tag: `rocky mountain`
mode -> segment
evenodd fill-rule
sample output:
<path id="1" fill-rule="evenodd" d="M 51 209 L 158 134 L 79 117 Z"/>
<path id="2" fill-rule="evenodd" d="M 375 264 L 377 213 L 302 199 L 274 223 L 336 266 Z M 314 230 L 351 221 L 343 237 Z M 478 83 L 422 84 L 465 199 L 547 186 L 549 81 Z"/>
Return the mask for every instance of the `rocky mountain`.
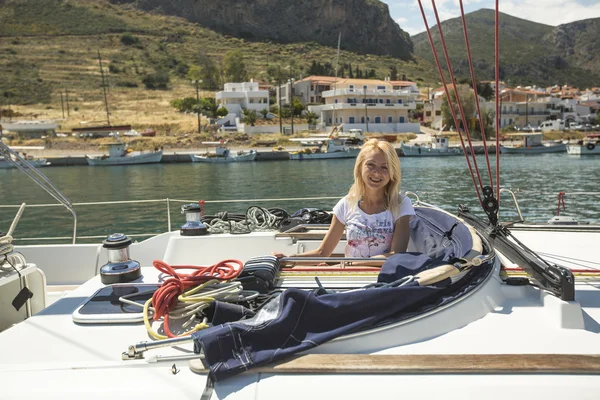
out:
<path id="1" fill-rule="evenodd" d="M 333 47 L 337 46 L 339 32 L 342 36 L 341 49 L 366 54 L 388 55 L 405 60 L 410 59 L 413 51 L 410 36 L 399 27 L 390 16 L 387 5 L 377 0 L 304 0 L 298 1 L 278 0 L 110 0 L 114 3 L 130 3 L 143 10 L 168 15 L 178 16 L 224 34 L 248 40 L 271 41 L 283 43 L 313 42 Z"/>
<path id="2" fill-rule="evenodd" d="M 501 13 L 500 18 L 500 79 L 512 84 L 536 84 L 540 85 L 569 84 L 581 87 L 600 86 L 600 42 L 597 38 L 600 30 L 600 18 L 579 21 L 554 27 L 518 18 Z M 467 15 L 467 25 L 476 74 L 480 80 L 494 79 L 494 10 L 482 9 Z M 461 18 L 455 18 L 441 23 L 455 75 L 468 77 L 469 69 Z M 412 37 L 415 54 L 434 62 L 426 31 Z M 434 41 L 441 61 L 445 64 L 437 26 L 432 29 Z"/>

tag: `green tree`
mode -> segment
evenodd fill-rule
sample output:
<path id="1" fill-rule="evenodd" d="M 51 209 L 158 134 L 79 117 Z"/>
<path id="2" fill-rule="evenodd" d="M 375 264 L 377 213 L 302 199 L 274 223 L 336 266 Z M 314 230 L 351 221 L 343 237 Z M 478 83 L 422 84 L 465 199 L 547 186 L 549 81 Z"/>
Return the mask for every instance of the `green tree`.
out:
<path id="1" fill-rule="evenodd" d="M 306 118 L 309 125 L 314 125 L 318 121 L 318 117 L 317 114 L 311 111 L 308 111 L 305 115 Z"/>
<path id="2" fill-rule="evenodd" d="M 294 116 L 300 116 L 304 110 L 306 108 L 305 107 L 300 100 L 301 99 L 295 98 L 293 100 L 293 108 L 292 106 Z"/>
<path id="3" fill-rule="evenodd" d="M 487 109 L 489 110 L 483 110 L 482 113 L 482 120 L 484 127 L 486 138 L 487 139 L 493 137 L 495 132 L 494 129 L 495 115 L 495 111 L 491 109 Z M 479 125 L 478 128 L 479 130 Z"/>
<path id="4" fill-rule="evenodd" d="M 269 112 L 269 110 L 265 108 L 266 109 L 261 110 L 260 113 L 263 117 L 265 119 L 267 119 Z"/>
<path id="5" fill-rule="evenodd" d="M 396 66 L 394 65 L 389 68 L 390 70 L 390 80 L 392 81 L 396 81 L 398 77 L 398 70 Z"/>
<path id="6" fill-rule="evenodd" d="M 242 109 L 243 122 L 252 126 L 255 126 L 255 124 L 257 120 L 257 114 L 255 110 L 250 110 L 243 108 L 245 109 Z"/>
<path id="7" fill-rule="evenodd" d="M 228 82 L 243 82 L 247 81 L 247 77 L 248 75 L 241 51 L 236 50 L 234 51 L 230 51 L 226 53 L 223 60 L 225 77 Z"/>
<path id="8" fill-rule="evenodd" d="M 458 89 L 458 93 L 464 113 L 466 119 L 467 119 L 466 123 L 474 117 L 475 105 L 474 94 L 468 85 L 461 85 L 457 87 Z M 444 95 L 441 108 L 443 122 L 446 126 L 455 128 L 451 110 L 450 109 L 447 97 Z M 465 125 L 465 123 L 461 122 L 461 116 L 455 94 L 453 88 L 449 88 L 449 93 L 451 97 L 456 118 L 461 127 Z"/>
<path id="9" fill-rule="evenodd" d="M 209 117 L 212 118 L 217 118 L 219 117 L 218 110 L 219 108 L 216 102 L 215 98 L 208 97 L 206 98 L 201 98 L 200 101 L 200 110 Z"/>
<path id="10" fill-rule="evenodd" d="M 217 116 L 223 117 L 229 114 L 229 112 L 227 108 L 223 107 L 219 107 L 217 111 Z"/>
<path id="11" fill-rule="evenodd" d="M 208 56 L 204 56 L 200 64 L 202 71 L 202 78 L 203 82 L 202 87 L 209 90 L 215 91 L 221 88 L 220 81 L 220 75 L 218 67 L 215 60 Z"/>

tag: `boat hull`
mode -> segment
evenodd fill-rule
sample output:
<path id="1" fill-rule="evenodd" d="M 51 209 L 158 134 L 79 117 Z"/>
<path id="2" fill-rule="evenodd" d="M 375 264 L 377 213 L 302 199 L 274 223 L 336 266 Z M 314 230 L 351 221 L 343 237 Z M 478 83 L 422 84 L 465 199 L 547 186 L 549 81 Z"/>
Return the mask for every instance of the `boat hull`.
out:
<path id="1" fill-rule="evenodd" d="M 463 154 L 458 148 L 450 148 L 446 149 L 432 148 L 417 146 L 406 145 L 402 144 L 401 147 L 404 156 L 411 157 L 418 157 L 441 156 L 455 156 Z"/>
<path id="2" fill-rule="evenodd" d="M 588 145 L 568 145 L 567 148 L 567 153 L 570 155 L 600 155 L 600 145 L 594 145 L 593 143 L 593 147 Z"/>
<path id="3" fill-rule="evenodd" d="M 319 153 L 310 153 L 296 152 L 290 153 L 290 160 L 303 160 L 326 159 L 354 158 L 356 158 L 360 150 L 361 149 L 349 149 L 345 151 L 338 151 L 330 153 L 329 152 Z"/>
<path id="4" fill-rule="evenodd" d="M 213 163 L 224 163 L 245 162 L 254 161 L 256 156 L 256 152 L 246 154 L 233 156 L 221 157 L 220 156 L 210 157 L 194 155 L 194 154 L 190 155 L 192 162 Z"/>
<path id="5" fill-rule="evenodd" d="M 135 154 L 133 155 L 128 155 L 120 157 L 92 157 L 86 156 L 86 160 L 89 166 L 95 166 L 124 165 L 146 164 L 151 163 L 158 163 L 161 161 L 163 153 L 162 150 L 157 152 Z"/>
<path id="6" fill-rule="evenodd" d="M 36 168 L 42 167 L 50 165 L 50 162 L 47 162 L 46 159 L 39 159 L 35 160 L 27 160 L 28 163 L 32 166 Z M 5 160 L 0 160 L 0 169 L 8 169 L 17 168 L 15 165 Z M 16 161 L 20 165 L 24 165 L 24 163 L 20 161 Z"/>
<path id="7" fill-rule="evenodd" d="M 500 150 L 502 154 L 536 154 L 555 153 L 559 153 L 567 151 L 567 145 L 563 143 L 559 144 L 551 145 L 524 147 L 514 147 L 500 146 Z"/>

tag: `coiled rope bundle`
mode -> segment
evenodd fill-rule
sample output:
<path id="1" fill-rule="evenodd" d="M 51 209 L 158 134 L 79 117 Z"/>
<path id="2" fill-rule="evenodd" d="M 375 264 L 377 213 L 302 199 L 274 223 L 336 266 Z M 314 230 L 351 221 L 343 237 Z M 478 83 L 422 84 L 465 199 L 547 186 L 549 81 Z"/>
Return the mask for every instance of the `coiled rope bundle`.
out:
<path id="1" fill-rule="evenodd" d="M 3 235 L 0 235 L 0 269 L 5 270 L 13 270 L 17 272 L 26 266 L 26 261 L 23 255 L 19 253 L 13 253 L 14 247 L 12 243 L 13 239 L 12 235 L 23 213 L 26 203 L 22 203 L 7 233 Z"/>
<path id="2" fill-rule="evenodd" d="M 176 320 L 187 319 L 181 327 L 185 329 L 195 322 L 198 314 L 216 300 L 228 301 L 237 299 L 242 291 L 242 284 L 237 281 L 229 282 L 238 277 L 242 270 L 243 264 L 240 260 L 227 259 L 208 267 L 187 265 L 173 266 L 156 259 L 153 264 L 156 269 L 169 276 L 144 305 L 144 323 L 149 334 L 156 339 L 164 339 L 185 336 L 197 331 L 208 327 L 206 318 L 189 330 L 180 335 L 176 335 L 170 330 L 169 323 L 170 319 Z M 150 311 L 152 311 L 154 321 L 163 320 L 163 328 L 166 335 L 161 335 L 152 329 L 150 321 Z M 181 269 L 194 270 L 188 274 L 176 271 Z M 121 301 L 133 304 L 138 304 L 122 298 Z"/>
<path id="3" fill-rule="evenodd" d="M 213 234 L 227 233 L 238 234 L 243 234 L 255 231 L 262 231 L 277 230 L 280 226 L 283 219 L 287 218 L 288 214 L 285 210 L 277 208 L 268 209 L 257 206 L 252 206 L 247 209 L 246 214 L 237 214 L 225 212 L 220 212 L 211 216 L 203 216 L 200 220 L 208 226 L 208 231 Z"/>

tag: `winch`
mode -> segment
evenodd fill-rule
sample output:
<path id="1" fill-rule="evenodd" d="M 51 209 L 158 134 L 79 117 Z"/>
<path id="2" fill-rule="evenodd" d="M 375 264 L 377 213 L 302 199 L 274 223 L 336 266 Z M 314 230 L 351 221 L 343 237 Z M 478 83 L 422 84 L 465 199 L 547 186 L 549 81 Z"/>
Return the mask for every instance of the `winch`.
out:
<path id="1" fill-rule="evenodd" d="M 186 219 L 186 223 L 181 227 L 180 232 L 181 236 L 197 236 L 209 234 L 207 225 L 201 221 L 201 206 L 198 204 L 191 203 L 182 205 L 181 212 L 185 214 Z"/>
<path id="2" fill-rule="evenodd" d="M 125 283 L 133 281 L 141 276 L 141 267 L 139 262 L 130 259 L 129 250 L 129 246 L 132 242 L 130 238 L 121 233 L 115 233 L 110 235 L 103 242 L 103 247 L 107 249 L 108 259 L 108 263 L 100 268 L 101 281 L 104 284 Z"/>

